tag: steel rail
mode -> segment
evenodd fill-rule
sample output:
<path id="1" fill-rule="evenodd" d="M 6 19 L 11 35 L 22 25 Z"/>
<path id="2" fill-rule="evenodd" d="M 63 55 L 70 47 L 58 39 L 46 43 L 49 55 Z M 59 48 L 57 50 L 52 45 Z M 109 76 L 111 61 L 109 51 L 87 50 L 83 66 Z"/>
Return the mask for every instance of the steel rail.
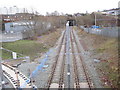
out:
<path id="1" fill-rule="evenodd" d="M 80 59 L 81 60 L 84 73 L 88 84 L 90 90 L 92 90 L 92 86 L 91 79 L 88 73 L 86 72 L 89 70 L 87 70 L 85 62 L 83 61 L 83 57 L 79 54 Z M 80 53 L 80 50 L 77 42 L 76 39 L 74 32 L 72 31 L 75 42 L 77 46 L 77 49 L 78 53 Z"/>
<path id="2" fill-rule="evenodd" d="M 55 71 L 57 64 L 60 53 L 62 46 L 63 41 L 65 36 L 66 31 L 64 31 L 61 42 L 60 43 L 60 47 L 59 45 L 58 50 L 57 55 L 56 55 L 54 64 L 52 66 L 52 70 L 48 79 L 47 84 L 45 87 L 45 88 L 49 89 L 52 82 L 52 80 L 54 76 Z"/>
<path id="3" fill-rule="evenodd" d="M 65 65 L 65 58 L 66 54 L 65 56 L 66 50 L 66 43 L 65 41 L 64 52 L 62 63 L 60 74 L 59 83 L 59 90 L 61 90 L 63 87 L 64 81 L 64 77 Z M 65 40 L 66 42 L 66 37 Z"/>
<path id="4" fill-rule="evenodd" d="M 74 52 L 75 50 L 73 44 L 72 32 L 69 34 L 71 35 L 70 40 L 71 38 L 71 44 L 73 57 L 73 62 L 74 72 L 75 80 L 76 88 L 77 90 L 80 89 L 80 84 L 79 79 L 78 68 L 75 56 Z"/>

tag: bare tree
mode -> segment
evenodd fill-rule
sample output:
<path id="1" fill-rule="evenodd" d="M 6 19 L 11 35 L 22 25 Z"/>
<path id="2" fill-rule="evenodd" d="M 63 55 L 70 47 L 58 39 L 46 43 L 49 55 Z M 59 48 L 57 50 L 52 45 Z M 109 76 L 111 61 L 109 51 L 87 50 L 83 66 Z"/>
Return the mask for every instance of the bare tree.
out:
<path id="1" fill-rule="evenodd" d="M 37 30 L 36 29 L 38 21 L 39 16 L 38 18 L 38 13 L 39 12 L 35 11 L 31 13 L 30 12 L 29 14 L 27 9 L 24 9 L 23 14 L 23 22 L 25 23 L 24 27 L 25 25 L 26 31 L 22 32 L 24 33 L 25 36 L 26 34 L 26 37 L 30 37 L 34 39 L 36 39 L 37 35 Z"/>
<path id="2" fill-rule="evenodd" d="M 56 11 L 50 14 L 51 13 L 47 13 L 47 16 L 38 15 L 38 12 L 36 11 L 31 12 L 33 13 L 28 13 L 27 10 L 24 10 L 24 14 L 23 18 L 25 23 L 26 30 L 27 29 L 25 33 L 24 31 L 25 35 L 28 35 L 26 36 L 31 37 L 33 39 L 37 39 L 37 37 L 43 33 L 44 33 L 48 31 L 52 31 L 56 29 L 54 28 L 60 28 L 60 27 L 65 25 L 66 17 L 64 16 L 60 16 L 58 12 Z"/>

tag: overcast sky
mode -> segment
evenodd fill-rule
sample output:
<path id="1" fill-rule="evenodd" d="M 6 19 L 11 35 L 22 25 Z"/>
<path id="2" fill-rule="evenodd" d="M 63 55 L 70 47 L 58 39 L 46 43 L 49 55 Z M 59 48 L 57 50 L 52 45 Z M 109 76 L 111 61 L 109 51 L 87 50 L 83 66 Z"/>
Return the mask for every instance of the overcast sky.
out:
<path id="1" fill-rule="evenodd" d="M 91 12 L 100 10 L 100 11 L 105 9 L 109 9 L 116 8 L 118 7 L 118 3 L 120 0 L 0 0 L 0 13 L 5 13 L 7 12 L 5 8 L 2 7 L 7 7 L 9 11 L 10 9 L 10 7 L 17 6 L 19 8 L 26 8 L 30 10 L 32 9 L 30 8 L 33 8 L 39 12 L 41 14 L 46 14 L 46 12 L 50 12 L 57 11 L 61 13 L 61 12 L 66 13 L 70 13 L 70 14 L 79 12 L 82 13 L 82 12 L 85 13 L 86 11 Z M 13 9 L 13 12 L 15 12 L 15 8 L 11 8 Z"/>

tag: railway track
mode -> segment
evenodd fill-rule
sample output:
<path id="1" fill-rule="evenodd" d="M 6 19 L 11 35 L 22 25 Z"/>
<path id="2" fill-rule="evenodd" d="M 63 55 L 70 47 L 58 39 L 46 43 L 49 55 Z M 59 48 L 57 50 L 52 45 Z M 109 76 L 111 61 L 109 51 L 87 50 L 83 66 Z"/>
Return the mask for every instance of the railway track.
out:
<path id="1" fill-rule="evenodd" d="M 73 40 L 74 40 L 72 36 L 72 33 L 70 33 L 71 38 L 70 36 L 71 44 L 72 51 L 73 59 L 73 67 L 74 75 L 75 83 L 74 87 L 77 89 L 81 89 L 80 88 L 79 76 L 77 63 L 75 53 L 74 55 L 75 52 L 74 47 L 73 43 L 74 44 Z"/>
<path id="2" fill-rule="evenodd" d="M 69 84 L 70 86 L 70 87 L 72 86 L 72 88 L 76 88 L 77 90 L 83 88 L 89 88 L 91 90 L 93 88 L 93 84 L 89 75 L 88 72 L 86 65 L 84 62 L 82 55 L 79 53 L 81 53 L 79 48 L 79 44 L 77 43 L 79 43 L 76 39 L 76 37 L 73 30 L 70 30 L 69 36 L 70 40 L 69 45 L 70 43 L 68 50 L 70 58 L 69 63 L 70 61 L 69 66 L 71 67 L 68 67 L 68 63 L 65 63 L 67 58 L 66 59 L 68 52 L 67 54 L 67 49 L 66 49 L 68 44 L 66 44 L 68 39 L 67 35 L 68 35 L 65 29 L 64 35 L 63 33 L 59 46 L 58 45 L 58 49 L 57 54 L 55 58 L 55 62 L 53 64 L 51 72 L 49 76 L 49 80 L 48 78 L 47 85 L 44 87 L 48 89 L 51 88 L 57 88 L 61 90 L 62 89 L 67 87 L 69 86 L 65 86 Z M 68 72 L 71 72 L 69 74 L 70 74 L 70 78 L 67 78 L 71 80 L 67 80 L 65 79 L 69 76 L 68 74 Z M 68 28 L 71 29 L 73 28 Z M 66 68 L 66 73 L 65 71 Z M 69 71 L 67 70 L 69 69 Z M 66 84 L 67 82 L 68 84 Z M 73 85 L 71 85 L 72 83 Z M 69 50 L 70 49 L 72 50 Z"/>
<path id="3" fill-rule="evenodd" d="M 29 80 L 25 75 L 20 72 L 15 68 L 5 63 L 2 63 L 3 74 L 10 82 L 13 86 L 13 87 L 17 89 L 17 88 L 21 88 L 22 85 L 25 84 L 25 87 L 23 88 L 33 88 L 33 86 L 31 82 L 29 81 L 30 82 L 25 82 Z M 34 86 L 35 86 L 35 85 L 34 84 Z"/>
<path id="4" fill-rule="evenodd" d="M 64 68 L 63 67 L 64 67 L 64 54 L 62 55 L 63 57 L 61 57 L 62 58 L 62 61 L 61 60 L 59 60 L 60 55 L 61 56 L 61 53 L 60 53 L 62 48 L 64 52 L 65 51 L 65 47 L 63 45 L 65 44 L 65 34 L 66 34 L 66 31 L 63 34 L 62 38 L 61 38 L 61 41 L 58 47 L 58 51 L 57 51 L 57 54 L 55 58 L 55 62 L 53 63 L 53 66 L 52 66 L 52 71 L 51 71 L 48 81 L 47 81 L 47 85 L 45 86 L 45 88 L 55 88 L 55 87 L 58 88 L 59 87 L 59 88 L 62 88 L 63 87 L 63 76 L 64 76 Z M 58 77 L 56 77 L 57 80 L 56 82 L 59 83 L 59 84 L 54 83 L 54 80 L 53 79 L 55 79 L 55 76 L 58 76 Z M 60 65 L 62 69 L 61 69 L 59 67 L 57 68 L 58 65 Z M 60 64 L 62 64 L 61 66 Z M 59 71 L 57 71 L 58 69 Z M 57 74 L 58 72 L 59 74 Z M 58 81 L 58 79 L 60 80 Z M 60 73 L 62 73 L 60 74 Z M 59 77 L 61 77 L 59 78 Z M 62 47 L 63 46 L 63 47 Z M 60 72 L 60 73 L 59 73 Z M 58 82 L 57 81 L 58 81 Z"/>
<path id="5" fill-rule="evenodd" d="M 72 39 L 71 40 L 74 40 L 72 42 L 74 41 L 74 43 L 75 44 L 73 48 L 73 49 L 76 48 L 76 52 L 78 56 L 78 59 L 75 60 L 75 62 L 76 62 L 76 60 L 78 60 L 78 62 L 76 63 L 76 67 L 77 65 L 80 66 L 80 69 L 82 69 L 82 74 L 84 75 L 82 76 L 83 80 L 81 80 L 79 83 L 81 83 L 82 85 L 85 84 L 85 87 L 90 89 L 90 90 L 93 88 L 93 85 L 91 81 L 91 79 L 88 73 L 88 71 L 85 62 L 84 61 L 80 51 L 80 49 L 78 44 L 79 42 L 77 42 L 76 37 L 75 37 L 74 30 L 72 30 L 71 35 L 72 36 Z M 81 74 L 81 71 L 78 71 L 79 72 L 79 75 Z M 73 52 L 73 56 L 74 56 L 74 52 Z M 84 87 L 80 85 L 80 87 Z M 84 78 L 83 77 L 84 77 Z"/>
<path id="6" fill-rule="evenodd" d="M 64 80 L 65 68 L 65 53 L 63 56 L 63 57 L 61 69 L 60 73 L 59 84 L 59 89 L 62 89 L 64 86 Z M 65 49 L 66 51 L 66 44 L 65 46 L 66 43 L 64 41 L 64 46 L 65 44 L 64 49 L 64 54 L 65 52 L 66 53 Z M 65 40 L 66 42 L 66 37 Z"/>

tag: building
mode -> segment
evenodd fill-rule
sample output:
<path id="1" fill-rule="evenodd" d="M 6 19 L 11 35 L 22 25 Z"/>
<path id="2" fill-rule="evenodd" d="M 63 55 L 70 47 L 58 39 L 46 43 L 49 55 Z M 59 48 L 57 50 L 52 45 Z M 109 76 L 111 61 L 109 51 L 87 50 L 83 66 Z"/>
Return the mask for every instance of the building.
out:
<path id="1" fill-rule="evenodd" d="M 101 12 L 103 12 L 107 14 L 107 15 L 111 15 L 115 16 L 120 14 L 120 8 L 114 8 L 116 9 L 105 10 Z"/>
<path id="2" fill-rule="evenodd" d="M 75 13 L 74 16 L 83 16 L 87 14 L 81 13 Z"/>
<path id="3" fill-rule="evenodd" d="M 15 15 L 18 21 L 19 20 L 27 20 L 25 19 L 30 20 L 31 20 L 35 14 L 27 13 L 16 13 Z"/>
<path id="4" fill-rule="evenodd" d="M 5 30 L 5 23 L 17 21 L 27 20 L 31 20 L 35 14 L 25 13 L 18 13 L 14 14 L 1 14 L 0 17 L 0 30 L 3 31 Z"/>
<path id="5" fill-rule="evenodd" d="M 28 13 L 18 13 L 14 14 L 3 14 L 1 15 L 4 22 L 10 22 L 24 20 L 31 20 L 33 18 L 34 14 Z"/>

